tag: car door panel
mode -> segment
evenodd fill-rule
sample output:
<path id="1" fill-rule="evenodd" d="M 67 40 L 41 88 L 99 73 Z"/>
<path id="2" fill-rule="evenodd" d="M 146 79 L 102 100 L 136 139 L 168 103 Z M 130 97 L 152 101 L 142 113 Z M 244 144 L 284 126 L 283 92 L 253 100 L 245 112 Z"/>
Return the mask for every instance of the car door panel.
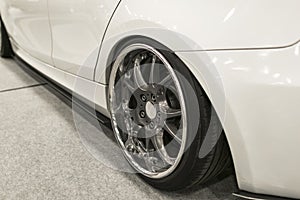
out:
<path id="1" fill-rule="evenodd" d="M 2 14 L 5 19 L 7 23 L 7 28 L 15 43 L 21 48 L 31 55 L 39 60 L 52 65 L 51 52 L 51 34 L 49 21 L 48 14 L 47 4 L 47 0 L 1 0 L 3 5 L 5 9 Z"/>
<path id="2" fill-rule="evenodd" d="M 60 69 L 65 71 L 88 79 L 93 80 L 94 76 L 94 69 L 96 65 L 101 40 L 105 32 L 106 28 L 113 13 L 119 2 L 119 0 L 49 0 L 49 13 L 53 39 L 53 49 L 52 56 L 55 66 Z"/>

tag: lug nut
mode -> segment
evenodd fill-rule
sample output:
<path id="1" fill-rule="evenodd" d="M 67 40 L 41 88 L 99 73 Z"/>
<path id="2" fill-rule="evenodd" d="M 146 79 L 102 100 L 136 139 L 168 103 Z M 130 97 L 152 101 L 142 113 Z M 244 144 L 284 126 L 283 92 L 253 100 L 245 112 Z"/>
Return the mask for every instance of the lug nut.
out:
<path id="1" fill-rule="evenodd" d="M 147 97 L 145 95 L 141 95 L 141 99 L 144 103 L 145 102 L 147 101 Z"/>
<path id="2" fill-rule="evenodd" d="M 140 117 L 143 118 L 145 118 L 146 114 L 145 111 L 141 111 L 140 113 Z"/>
<path id="3" fill-rule="evenodd" d="M 156 101 L 156 96 L 154 95 L 152 95 L 152 100 L 155 101 Z"/>

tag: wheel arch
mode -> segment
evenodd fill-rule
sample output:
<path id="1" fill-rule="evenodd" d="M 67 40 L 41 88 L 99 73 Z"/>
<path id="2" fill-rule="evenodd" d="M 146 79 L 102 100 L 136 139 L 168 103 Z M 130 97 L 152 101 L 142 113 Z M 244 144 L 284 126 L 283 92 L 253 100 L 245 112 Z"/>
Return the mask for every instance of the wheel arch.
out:
<path id="1" fill-rule="evenodd" d="M 125 20 L 119 21 L 120 16 L 118 16 L 119 10 L 117 11 L 111 22 L 103 39 L 99 53 L 99 57 L 95 71 L 94 80 L 99 83 L 108 85 L 109 81 L 110 65 L 118 48 L 129 40 L 136 37 L 142 37 L 150 39 L 159 43 L 168 49 L 172 49 L 174 53 L 184 63 L 196 78 L 208 97 L 216 111 L 218 116 L 221 120 L 222 124 L 224 128 L 225 136 L 228 141 L 234 163 L 235 170 L 239 179 L 239 174 L 240 174 L 236 167 L 244 166 L 246 173 L 251 173 L 246 164 L 238 164 L 242 162 L 248 163 L 247 156 L 244 161 L 239 160 L 238 161 L 234 155 L 233 151 L 237 152 L 237 149 L 233 147 L 239 142 L 245 142 L 242 138 L 236 139 L 234 135 L 230 133 L 230 129 L 227 129 L 224 122 L 226 112 L 229 112 L 230 109 L 227 104 L 224 90 L 218 69 L 214 65 L 212 59 L 208 57 L 204 50 L 199 45 L 186 35 L 177 32 L 169 29 L 155 22 L 147 20 L 127 19 L 125 23 L 120 23 Z M 238 126 L 237 120 L 234 120 L 234 126 Z M 248 152 L 242 147 L 241 151 L 245 152 L 244 155 Z M 187 49 L 197 49 L 197 51 L 190 51 Z M 205 63 L 203 65 L 199 66 L 199 58 L 201 63 Z M 221 103 L 217 101 L 221 95 Z M 200 58 L 199 56 L 198 52 L 202 52 Z M 190 55 L 185 58 L 186 53 Z M 118 9 L 123 9 L 122 5 Z M 197 54 L 193 54 L 193 52 L 197 52 Z M 186 51 L 181 50 L 186 48 Z M 216 81 L 219 84 L 215 84 Z"/>
<path id="2" fill-rule="evenodd" d="M 187 68 L 196 79 L 197 80 L 199 85 L 207 95 L 209 100 L 212 105 L 212 106 L 216 111 L 217 117 L 222 118 L 223 116 L 222 112 L 226 112 L 225 111 L 221 111 L 222 108 L 218 108 L 216 104 L 217 102 L 212 98 L 217 98 L 210 94 L 212 89 L 208 84 L 208 83 L 203 76 L 203 74 L 199 76 L 200 70 L 192 66 L 192 63 L 189 63 L 189 61 L 185 60 L 183 56 L 182 55 L 183 52 L 175 52 L 173 51 L 168 47 L 161 43 L 161 42 L 147 36 L 143 35 L 130 35 L 130 36 L 123 38 L 114 45 L 113 46 L 109 52 L 109 54 L 107 58 L 105 73 L 105 79 L 106 83 L 109 83 L 110 75 L 112 69 L 112 65 L 114 60 L 118 54 L 120 50 L 119 48 L 121 47 L 128 42 L 132 40 L 140 39 L 140 40 L 144 39 L 145 41 L 152 42 L 152 44 L 155 44 L 156 48 L 158 47 L 164 50 L 170 51 L 179 59 L 184 63 Z M 232 159 L 234 160 L 232 154 L 232 150 L 231 145 L 232 141 L 231 139 L 232 135 L 229 135 L 223 127 L 223 134 L 227 141 L 229 145 L 230 154 Z M 210 63 L 212 62 L 208 62 L 209 58 L 205 56 L 204 55 L 205 61 L 206 64 L 212 64 Z M 214 75 L 213 80 L 217 80 L 219 77 Z M 217 90 L 220 91 L 222 87 L 218 83 L 219 87 Z M 206 70 L 211 71 L 207 69 L 212 66 L 210 65 L 208 66 L 206 65 Z M 213 72 L 210 72 L 210 77 L 212 77 Z M 225 124 L 223 123 L 222 123 L 222 127 Z M 108 90 L 107 89 L 107 94 L 108 94 Z M 106 106 L 109 108 L 109 105 Z M 193 74 L 196 73 L 197 75 Z M 108 95 L 107 96 L 108 99 Z"/>

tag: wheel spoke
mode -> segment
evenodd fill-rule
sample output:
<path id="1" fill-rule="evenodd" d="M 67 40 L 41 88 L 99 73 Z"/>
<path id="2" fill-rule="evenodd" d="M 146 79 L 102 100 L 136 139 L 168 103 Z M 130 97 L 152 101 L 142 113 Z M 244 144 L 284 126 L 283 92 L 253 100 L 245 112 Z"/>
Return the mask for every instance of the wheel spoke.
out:
<path id="1" fill-rule="evenodd" d="M 136 137 L 137 137 L 138 133 L 142 128 L 142 127 L 135 123 L 136 122 L 130 121 L 131 125 L 131 131 L 133 136 Z"/>
<path id="2" fill-rule="evenodd" d="M 150 172 L 155 173 L 162 169 L 164 166 L 163 162 L 160 162 L 158 158 L 155 156 L 154 152 L 148 152 L 144 154 L 144 161 L 147 168 Z"/>
<path id="3" fill-rule="evenodd" d="M 135 82 L 138 88 L 142 88 L 140 87 L 147 85 L 147 83 L 145 81 L 141 71 L 140 59 L 138 57 L 135 61 L 134 72 L 134 76 Z"/>
<path id="4" fill-rule="evenodd" d="M 129 103 L 127 99 L 128 99 L 127 96 L 129 95 L 127 91 L 124 95 L 124 93 L 122 93 L 122 97 L 121 102 L 117 104 L 115 103 L 114 103 L 112 108 L 115 114 L 123 114 L 121 115 L 125 116 L 125 114 L 130 114 L 130 108 L 128 106 Z M 115 98 L 117 97 L 112 97 Z"/>
<path id="5" fill-rule="evenodd" d="M 162 169 L 164 166 L 164 162 L 160 161 L 155 154 L 155 152 L 152 146 L 151 145 L 153 136 L 151 136 L 152 130 L 149 129 L 145 127 L 144 129 L 145 131 L 143 137 L 145 140 L 145 144 L 139 141 L 138 144 L 137 148 L 141 155 L 139 157 L 143 158 L 143 159 L 145 163 L 146 167 L 150 172 L 155 173 Z"/>
<path id="6" fill-rule="evenodd" d="M 167 86 L 168 89 L 174 94 L 175 94 L 175 95 L 178 100 L 178 95 L 177 90 L 175 86 L 171 84 L 172 85 Z"/>
<path id="7" fill-rule="evenodd" d="M 167 86 L 171 85 L 172 81 L 172 78 L 170 74 L 169 74 L 161 81 L 160 81 L 159 85 L 164 85 L 162 86 L 169 87 Z"/>
<path id="8" fill-rule="evenodd" d="M 175 126 L 170 124 L 168 124 L 165 122 L 164 126 L 164 130 L 166 130 L 180 145 L 182 141 L 182 140 L 178 135 L 179 130 L 177 130 Z"/>
<path id="9" fill-rule="evenodd" d="M 163 111 L 166 116 L 167 120 L 168 119 L 176 117 L 181 116 L 182 112 L 181 114 L 181 109 L 178 109 L 168 108 L 164 111 Z"/>
<path id="10" fill-rule="evenodd" d="M 151 138 L 145 138 L 145 147 L 148 151 L 150 148 L 150 146 Z"/>
<path id="11" fill-rule="evenodd" d="M 121 104 L 117 105 L 114 105 L 113 110 L 115 115 L 116 114 L 121 114 L 123 117 L 125 113 L 123 109 L 123 105 Z"/>
<path id="12" fill-rule="evenodd" d="M 153 137 L 153 142 L 155 149 L 156 147 L 157 152 L 161 158 L 165 163 L 169 165 L 173 165 L 175 163 L 175 159 L 170 157 L 166 150 L 165 146 L 164 145 L 163 137 L 163 133 L 161 130 L 160 133 Z"/>
<path id="13" fill-rule="evenodd" d="M 152 138 L 145 138 L 145 145 L 139 140 L 137 138 L 130 136 L 129 137 L 125 144 L 126 150 L 133 154 L 135 156 L 143 160 L 146 168 L 150 171 L 150 172 L 155 173 L 162 169 L 164 166 L 164 162 L 159 160 L 155 155 L 155 151 L 152 149 L 150 149 L 150 145 Z"/>
<path id="14" fill-rule="evenodd" d="M 126 102 L 119 105 L 113 109 L 113 116 L 114 118 L 117 122 L 119 128 L 124 132 L 131 136 L 136 136 L 138 131 L 140 130 L 140 127 L 132 121 L 132 120 L 130 116 L 130 107 L 129 109 Z"/>
<path id="15" fill-rule="evenodd" d="M 132 93 L 134 93 L 135 89 L 136 90 L 131 82 L 129 78 L 124 77 L 123 81 L 124 85 L 124 87 L 125 85 L 127 89 Z"/>
<path id="16" fill-rule="evenodd" d="M 149 83 L 154 83 L 155 82 L 154 78 L 156 77 L 154 76 L 159 74 L 155 74 L 155 70 L 156 66 L 155 67 L 156 63 L 156 59 L 157 59 L 155 55 L 154 55 L 152 59 L 151 68 L 150 72 Z"/>

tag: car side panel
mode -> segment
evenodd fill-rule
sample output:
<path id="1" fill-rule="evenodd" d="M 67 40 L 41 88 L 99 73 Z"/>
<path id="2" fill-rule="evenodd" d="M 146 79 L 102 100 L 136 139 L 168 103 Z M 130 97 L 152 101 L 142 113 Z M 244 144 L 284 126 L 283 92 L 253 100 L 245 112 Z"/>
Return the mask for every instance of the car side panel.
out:
<path id="1" fill-rule="evenodd" d="M 103 83 L 108 83 L 102 68 L 107 65 L 106 60 L 111 49 L 118 42 L 127 37 L 134 35 L 140 35 L 149 37 L 158 41 L 175 51 L 187 51 L 225 49 L 273 48 L 288 46 L 297 42 L 300 38 L 300 29 L 299 22 L 300 14 L 299 10 L 300 2 L 299 0 L 237 0 L 191 0 L 187 1 L 177 0 L 152 0 L 151 2 L 144 0 L 122 0 L 120 5 L 110 24 L 102 47 L 96 75 L 96 81 Z"/>
<path id="2" fill-rule="evenodd" d="M 88 79 L 93 80 L 94 76 L 94 69 L 96 65 L 100 44 L 109 21 L 120 0 L 108 0 L 110 1 L 102 0 L 49 0 L 49 11 L 53 40 L 53 51 L 52 55 L 54 63 L 56 67 L 69 73 L 77 75 Z"/>
<path id="3" fill-rule="evenodd" d="M 47 0 L 38 0 L 34 1 L 30 0 L 1 0 L 0 8 L 1 10 L 1 15 L 4 21 L 9 34 L 14 42 L 32 56 L 48 64 L 52 65 L 51 52 L 51 36 L 47 5 Z"/>
<path id="4" fill-rule="evenodd" d="M 177 0 L 167 0 L 163 1 L 157 0 L 148 1 L 144 0 L 123 0 L 114 18 L 112 27 L 110 32 L 114 34 L 142 28 L 161 28 L 176 32 L 194 41 L 197 46 L 177 46 L 181 43 L 177 43 L 173 44 L 173 50 L 197 50 L 220 49 L 255 48 L 266 48 L 287 46 L 295 43 L 300 40 L 300 35 L 299 20 L 300 15 L 299 11 L 300 1 L 296 0 L 220 0 L 191 0 L 187 1 Z"/>
<path id="5" fill-rule="evenodd" d="M 300 147 L 300 125 L 299 121 L 300 115 L 300 82 L 299 78 L 300 68 L 300 43 L 291 47 L 279 49 L 244 51 L 179 52 L 176 53 L 186 64 L 205 89 L 220 117 L 229 142 L 234 162 L 239 188 L 246 191 L 262 194 L 294 198 L 299 199 L 300 195 L 299 187 L 300 183 Z M 208 69 L 214 73 L 207 73 Z"/>

